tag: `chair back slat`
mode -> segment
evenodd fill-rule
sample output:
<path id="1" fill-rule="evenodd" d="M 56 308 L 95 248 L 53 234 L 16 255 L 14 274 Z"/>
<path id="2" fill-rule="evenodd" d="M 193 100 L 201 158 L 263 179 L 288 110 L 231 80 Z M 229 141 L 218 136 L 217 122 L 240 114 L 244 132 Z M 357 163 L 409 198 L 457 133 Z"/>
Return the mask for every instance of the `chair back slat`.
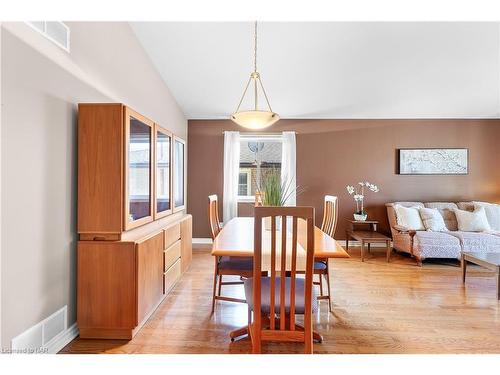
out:
<path id="1" fill-rule="evenodd" d="M 287 216 L 281 216 L 281 257 L 280 280 L 280 330 L 285 330 L 285 325 L 286 319 L 282 318 L 286 316 L 285 310 L 286 306 L 286 271 L 287 273 L 286 264 L 286 258 L 287 236 L 287 230 L 286 226 L 287 222 Z"/>
<path id="2" fill-rule="evenodd" d="M 314 207 L 255 207 L 253 291 L 253 304 L 252 343 L 254 352 L 260 350 L 261 339 L 284 341 L 295 341 L 303 337 L 305 341 L 310 339 L 310 343 L 306 342 L 306 352 L 312 351 L 312 286 L 314 255 Z M 298 244 L 298 219 L 304 220 L 306 224 L 306 243 L 302 244 L 306 260 L 304 302 L 304 320 L 306 324 L 304 330 L 296 330 L 295 315 L 297 308 L 296 292 L 297 288 L 297 259 L 299 255 Z M 263 255 L 262 222 L 263 218 L 271 218 L 271 244 L 265 244 L 270 251 L 270 275 L 269 308 L 266 312 L 262 310 L 262 261 Z M 276 222 L 277 218 L 281 219 L 281 246 L 277 246 L 277 229 Z M 287 218 L 292 218 L 291 237 L 287 227 Z M 263 320 L 269 313 L 269 327 L 263 327 Z M 278 289 L 276 283 L 278 270 L 280 283 Z M 277 325 L 276 318 L 279 314 L 279 324 Z M 281 254 L 279 260 L 277 256 L 279 250 Z"/>
<path id="3" fill-rule="evenodd" d="M 312 251 L 307 251 L 306 260 L 306 269 L 304 306 L 308 306 L 308 307 L 304 316 L 304 331 L 305 353 L 312 353 L 313 332 L 312 329 L 312 309 L 309 307 L 312 306 L 312 292 L 313 282 L 312 277 L 314 265 L 314 216 L 307 220 L 307 247 L 308 249 L 312 248 Z M 311 277 L 307 277 L 307 275 L 311 275 Z"/>
<path id="4" fill-rule="evenodd" d="M 215 239 L 219 233 L 221 229 L 220 224 L 218 212 L 218 199 L 217 195 L 213 194 L 215 195 L 210 195 L 208 198 L 209 203 L 208 206 L 208 217 L 210 229 L 211 231 L 212 239 Z"/>
<path id="5" fill-rule="evenodd" d="M 254 223 L 254 276 L 253 280 L 254 306 L 254 319 L 252 327 L 253 331 L 260 333 L 262 329 L 261 308 L 261 291 L 262 269 L 261 263 L 262 261 L 262 219 L 256 220 L 255 218 Z M 260 336 L 255 343 L 255 346 L 253 341 L 252 344 L 254 352 L 260 352 L 261 348 L 260 341 L 261 343 Z M 257 290 L 258 292 L 258 298 L 257 295 Z"/>
<path id="6" fill-rule="evenodd" d="M 271 271 L 270 294 L 270 329 L 273 330 L 275 329 L 275 297 L 276 275 L 276 217 L 273 216 L 270 218 L 271 222 Z"/>
<path id="7" fill-rule="evenodd" d="M 292 232 L 292 254 L 290 278 L 291 278 L 290 299 L 290 325 L 289 330 L 294 331 L 295 329 L 295 288 L 297 256 L 297 243 L 298 239 L 297 232 L 297 217 L 293 217 Z"/>
<path id="8" fill-rule="evenodd" d="M 333 238 L 334 237 L 338 221 L 338 199 L 336 196 L 326 195 L 324 199 L 324 206 L 323 219 L 322 223 L 321 230 Z"/>

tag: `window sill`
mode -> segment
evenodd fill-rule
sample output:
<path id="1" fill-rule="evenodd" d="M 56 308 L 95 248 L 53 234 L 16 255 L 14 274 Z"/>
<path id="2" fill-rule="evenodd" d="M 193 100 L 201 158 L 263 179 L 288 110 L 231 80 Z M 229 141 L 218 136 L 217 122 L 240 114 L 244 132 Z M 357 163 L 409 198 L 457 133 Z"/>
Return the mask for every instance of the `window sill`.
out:
<path id="1" fill-rule="evenodd" d="M 240 196 L 237 198 L 237 202 L 240 203 L 254 203 L 255 201 L 255 197 L 253 196 Z"/>

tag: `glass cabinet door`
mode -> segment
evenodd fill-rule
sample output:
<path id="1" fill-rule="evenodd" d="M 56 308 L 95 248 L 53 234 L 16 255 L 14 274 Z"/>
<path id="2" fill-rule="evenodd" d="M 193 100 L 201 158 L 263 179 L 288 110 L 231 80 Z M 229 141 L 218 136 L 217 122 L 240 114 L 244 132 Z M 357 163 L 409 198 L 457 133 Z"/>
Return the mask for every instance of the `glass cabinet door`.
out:
<path id="1" fill-rule="evenodd" d="M 155 169 L 156 173 L 155 206 L 155 219 L 168 215 L 171 211 L 171 171 L 170 163 L 171 159 L 171 136 L 169 132 L 158 126 L 156 126 L 156 147 L 155 151 L 156 155 L 156 165 Z"/>
<path id="2" fill-rule="evenodd" d="M 174 155 L 173 162 L 174 160 L 173 181 L 173 188 L 174 210 L 179 210 L 184 209 L 185 205 L 185 143 L 182 139 L 175 137 L 174 140 Z"/>
<path id="3" fill-rule="evenodd" d="M 130 229 L 136 227 L 152 220 L 152 149 L 153 123 L 140 115 L 127 108 L 126 119 L 127 142 L 126 157 L 127 161 L 126 166 L 127 170 L 126 185 L 125 229 Z"/>

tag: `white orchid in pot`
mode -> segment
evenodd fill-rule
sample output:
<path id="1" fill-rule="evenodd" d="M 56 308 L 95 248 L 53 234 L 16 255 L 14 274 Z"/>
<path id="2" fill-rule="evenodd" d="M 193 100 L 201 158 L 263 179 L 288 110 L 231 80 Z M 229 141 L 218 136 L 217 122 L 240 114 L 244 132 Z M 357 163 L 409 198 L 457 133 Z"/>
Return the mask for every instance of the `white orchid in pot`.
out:
<path id="1" fill-rule="evenodd" d="M 358 184 L 354 186 L 350 185 L 346 187 L 348 193 L 352 196 L 356 203 L 356 211 L 354 214 L 354 219 L 358 221 L 365 221 L 367 218 L 367 213 L 364 209 L 365 188 L 373 192 L 379 192 L 380 190 L 377 186 L 369 182 L 358 182 Z"/>

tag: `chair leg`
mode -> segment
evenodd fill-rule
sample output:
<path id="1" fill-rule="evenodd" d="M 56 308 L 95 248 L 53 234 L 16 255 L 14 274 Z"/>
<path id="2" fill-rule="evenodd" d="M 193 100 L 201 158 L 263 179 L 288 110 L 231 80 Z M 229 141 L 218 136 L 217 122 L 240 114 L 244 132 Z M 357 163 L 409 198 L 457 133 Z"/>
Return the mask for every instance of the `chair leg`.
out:
<path id="1" fill-rule="evenodd" d="M 252 349 L 252 353 L 255 354 L 261 354 L 261 335 L 260 328 L 261 330 L 262 316 L 259 323 L 258 321 L 258 323 L 254 321 L 249 327 L 249 334 L 251 339 Z"/>
<path id="2" fill-rule="evenodd" d="M 222 295 L 221 294 L 222 280 L 222 275 L 219 275 L 219 279 L 218 292 L 218 296 Z"/>
<path id="3" fill-rule="evenodd" d="M 307 328 L 304 331 L 304 342 L 305 346 L 304 351 L 305 354 L 313 354 L 313 335 L 312 326 Z"/>
<path id="4" fill-rule="evenodd" d="M 323 281 L 322 274 L 317 275 L 319 276 L 319 280 L 320 292 L 320 296 L 323 296 Z"/>
<path id="5" fill-rule="evenodd" d="M 218 262 L 217 257 L 214 257 L 215 259 L 214 279 L 213 282 L 213 289 L 212 308 L 212 313 L 214 312 L 215 306 L 216 287 L 217 285 L 218 266 Z"/>
<path id="6" fill-rule="evenodd" d="M 327 284 L 328 298 L 328 306 L 330 314 L 332 312 L 331 305 L 331 294 L 330 281 L 329 272 L 327 268 L 326 279 Z"/>
<path id="7" fill-rule="evenodd" d="M 260 337 L 257 337 L 257 335 L 252 335 L 253 340 L 252 341 L 252 354 L 261 354 L 261 346 Z M 256 338 L 253 338 L 254 337 Z"/>

